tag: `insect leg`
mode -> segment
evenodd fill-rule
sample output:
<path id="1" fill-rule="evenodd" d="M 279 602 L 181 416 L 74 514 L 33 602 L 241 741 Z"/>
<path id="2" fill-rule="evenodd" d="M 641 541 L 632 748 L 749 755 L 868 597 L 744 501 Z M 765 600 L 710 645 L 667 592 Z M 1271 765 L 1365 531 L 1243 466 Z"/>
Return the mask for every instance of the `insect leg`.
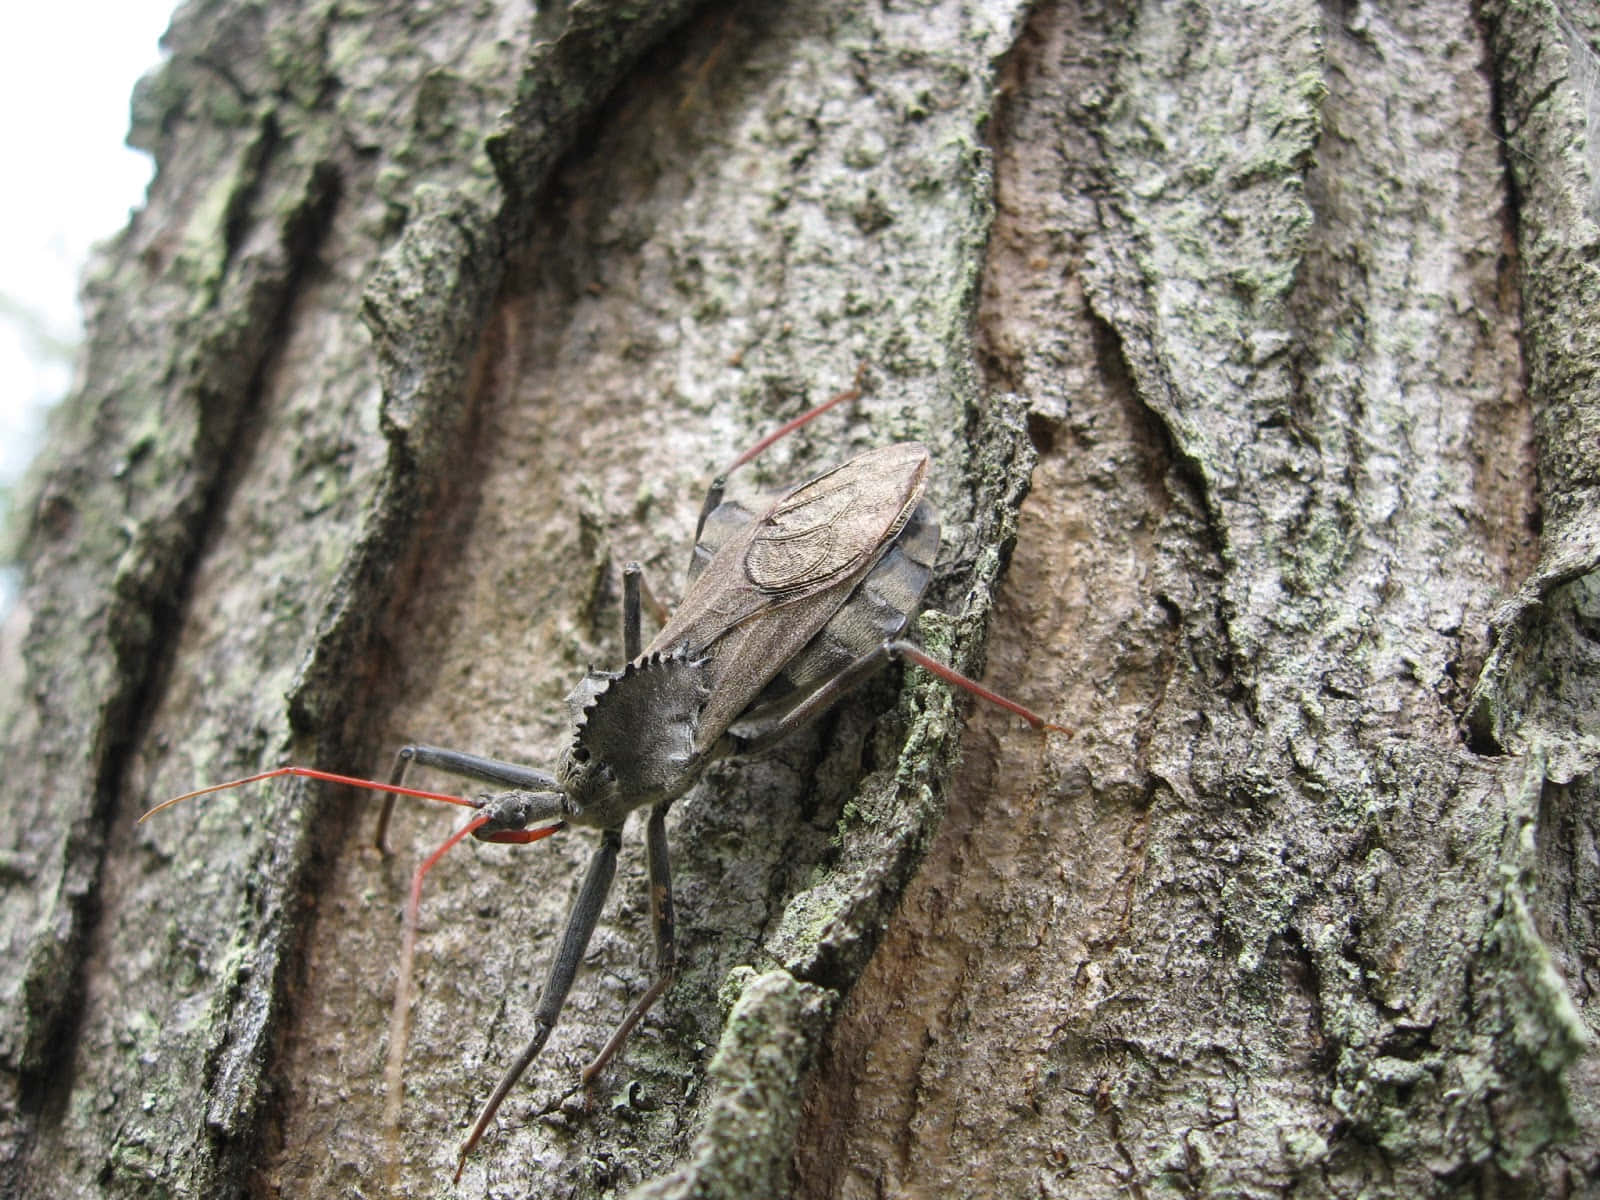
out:
<path id="1" fill-rule="evenodd" d="M 623 565 L 623 629 L 626 660 L 631 662 L 638 657 L 642 650 L 641 616 L 643 611 L 648 611 L 658 628 L 665 626 L 670 618 L 670 611 L 654 594 L 644 576 L 642 565 L 631 561 Z"/>
<path id="2" fill-rule="evenodd" d="M 641 597 L 642 567 L 637 561 L 631 561 L 623 565 L 623 624 L 624 658 L 630 663 L 642 652 L 641 610 Z"/>
<path id="3" fill-rule="evenodd" d="M 423 881 L 430 870 L 454 845 L 488 822 L 489 817 L 479 816 L 454 833 L 415 869 L 403 927 L 402 945 L 389 1030 L 389 1046 L 385 1072 L 385 1090 L 384 1125 L 392 1180 L 399 1161 L 400 1117 L 404 1094 L 404 1061 L 409 1039 L 413 975 Z"/>
<path id="4" fill-rule="evenodd" d="M 549 773 L 525 766 L 458 751 L 421 744 L 410 744 L 399 748 L 388 783 L 392 785 L 401 785 L 410 766 L 416 765 L 436 768 L 464 778 L 531 791 L 548 791 L 557 788 L 556 780 Z M 373 844 L 381 851 L 387 853 L 387 832 L 394 804 L 394 795 L 386 795 L 379 816 Z"/>
<path id="5" fill-rule="evenodd" d="M 649 988 L 640 996 L 606 1044 L 580 1075 L 585 1090 L 616 1055 L 638 1022 L 672 983 L 676 975 L 675 918 L 672 894 L 665 821 L 670 802 L 655 805 L 650 812 L 647 828 L 647 854 L 652 922 L 655 942 L 655 977 Z"/>
<path id="6" fill-rule="evenodd" d="M 398 1162 L 399 1119 L 404 1092 L 403 1067 L 409 1039 L 414 967 L 424 877 L 446 852 L 469 834 L 495 842 L 529 843 L 564 829 L 564 821 L 529 831 L 525 826 L 532 820 L 546 820 L 559 813 L 541 810 L 532 800 L 558 801 L 553 777 L 535 769 L 442 748 L 412 744 L 399 750 L 390 783 L 398 785 L 410 764 L 415 762 L 486 782 L 508 785 L 517 790 L 478 803 L 479 815 L 454 833 L 416 868 L 404 916 L 402 944 L 390 1024 L 389 1051 L 385 1074 L 386 1087 L 385 1120 L 391 1165 Z M 380 819 L 378 842 L 381 851 L 391 806 L 386 804 Z"/>
<path id="7" fill-rule="evenodd" d="M 466 1157 L 477 1145 L 504 1099 L 543 1047 L 556 1023 L 593 932 L 614 876 L 621 835 L 617 828 L 604 831 L 568 918 L 565 930 L 535 1011 L 535 1028 L 532 1037 L 492 1092 L 460 1149 L 455 1178 L 459 1179 Z"/>
<path id="8" fill-rule="evenodd" d="M 1016 714 L 1037 729 L 1047 729 L 1070 734 L 1069 730 L 998 694 L 933 658 L 912 643 L 901 640 L 886 640 L 860 656 L 826 679 L 765 727 L 740 736 L 737 753 L 758 753 L 777 743 L 818 717 L 892 658 L 906 658 L 942 678 Z"/>
<path id="9" fill-rule="evenodd" d="M 839 404 L 857 399 L 861 396 L 867 365 L 863 363 L 858 366 L 851 385 L 818 405 L 785 423 L 745 451 L 714 479 L 703 502 L 698 521 L 694 541 L 699 542 L 708 515 L 722 503 L 728 477 L 739 467 L 750 461 L 775 442 Z"/>

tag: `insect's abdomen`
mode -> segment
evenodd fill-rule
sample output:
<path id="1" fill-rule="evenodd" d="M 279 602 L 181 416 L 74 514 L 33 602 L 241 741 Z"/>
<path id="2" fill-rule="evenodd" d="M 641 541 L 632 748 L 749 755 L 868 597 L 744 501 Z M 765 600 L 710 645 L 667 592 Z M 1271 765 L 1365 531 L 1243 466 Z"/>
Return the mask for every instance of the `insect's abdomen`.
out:
<path id="1" fill-rule="evenodd" d="M 903 631 L 929 583 L 938 543 L 937 513 L 920 501 L 929 465 L 928 450 L 918 443 L 899 443 L 867 452 L 782 494 L 754 518 L 741 505 L 723 504 L 705 520 L 685 599 L 650 647 L 705 655 L 713 664 L 713 696 L 702 716 L 697 745 L 705 752 L 728 730 L 747 737 L 752 726 L 777 718 L 803 696 L 832 681 L 844 667 Z"/>
<path id="2" fill-rule="evenodd" d="M 917 612 L 932 576 L 940 535 L 938 511 L 930 504 L 922 501 L 913 512 L 903 530 L 839 610 L 764 689 L 735 725 L 759 726 L 782 712 L 798 699 L 883 642 L 898 636 Z M 691 581 L 710 559 L 728 530 L 735 529 L 750 519 L 747 510 L 728 502 L 708 517 L 702 540 L 696 547 L 690 570 Z"/>
<path id="3" fill-rule="evenodd" d="M 916 612 L 930 583 L 940 535 L 938 512 L 926 500 L 917 506 L 902 532 L 843 605 L 812 640 L 790 661 L 761 697 L 761 704 L 781 692 L 810 690 L 886 640 L 899 636 Z"/>

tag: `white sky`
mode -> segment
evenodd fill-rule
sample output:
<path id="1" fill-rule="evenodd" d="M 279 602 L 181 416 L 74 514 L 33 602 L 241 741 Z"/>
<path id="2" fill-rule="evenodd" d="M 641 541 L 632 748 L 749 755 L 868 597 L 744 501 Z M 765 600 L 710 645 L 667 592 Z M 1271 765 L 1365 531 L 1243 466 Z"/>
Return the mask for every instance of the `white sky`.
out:
<path id="1" fill-rule="evenodd" d="M 14 5 L 6 16 L 6 36 L 0 40 L 0 155 L 8 182 L 0 191 L 0 481 L 12 481 L 28 456 L 18 437 L 37 417 L 29 411 L 60 398 L 70 382 L 70 365 L 54 361 L 40 337 L 70 344 L 80 338 L 77 286 L 90 246 L 116 232 L 142 200 L 152 169 L 148 157 L 124 146 L 133 83 L 161 59 L 157 42 L 169 19 L 175 0 L 67 0 L 63 3 Z"/>
<path id="2" fill-rule="evenodd" d="M 124 147 L 133 83 L 160 60 L 159 37 L 165 30 L 176 0 L 58 0 L 54 4 L 8 4 L 0 54 L 0 160 L 6 181 L 0 188 L 0 490 L 14 485 L 36 448 L 45 410 L 65 393 L 71 381 L 71 359 L 60 352 L 81 338 L 76 289 L 91 245 L 114 234 L 142 201 L 152 170 L 148 157 Z M 4 583 L 0 581 L 0 612 L 7 606 Z"/>

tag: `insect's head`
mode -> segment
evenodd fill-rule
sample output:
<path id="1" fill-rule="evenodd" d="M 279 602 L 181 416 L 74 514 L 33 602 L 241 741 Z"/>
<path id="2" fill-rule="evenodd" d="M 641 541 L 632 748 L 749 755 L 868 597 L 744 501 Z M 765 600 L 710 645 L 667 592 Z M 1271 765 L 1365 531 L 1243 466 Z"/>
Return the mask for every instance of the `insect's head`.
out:
<path id="1" fill-rule="evenodd" d="M 535 791 L 518 789 L 495 794 L 484 798 L 479 806 L 479 814 L 488 819 L 474 830 L 474 835 L 481 840 L 495 840 L 495 835 L 507 831 L 521 830 L 547 822 L 568 820 L 573 814 L 565 790 L 543 790 Z"/>
<path id="2" fill-rule="evenodd" d="M 597 757 L 575 733 L 573 740 L 564 748 L 556 765 L 556 775 L 564 794 L 570 798 L 572 814 L 580 823 L 592 823 L 584 820 L 585 816 L 612 809 L 620 799 L 615 771 L 608 762 Z"/>

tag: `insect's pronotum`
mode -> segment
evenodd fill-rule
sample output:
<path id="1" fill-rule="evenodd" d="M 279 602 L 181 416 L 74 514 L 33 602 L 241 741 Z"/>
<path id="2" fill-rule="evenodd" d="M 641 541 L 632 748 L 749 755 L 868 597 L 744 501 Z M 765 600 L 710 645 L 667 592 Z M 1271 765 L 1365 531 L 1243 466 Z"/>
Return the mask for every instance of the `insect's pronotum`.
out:
<path id="1" fill-rule="evenodd" d="M 641 647 L 640 571 L 634 563 L 624 569 L 623 627 L 626 665 L 618 672 L 591 669 L 568 696 L 573 728 L 552 772 L 429 745 L 405 745 L 387 784 L 287 766 L 176 797 L 145 814 L 145 818 L 186 798 L 278 775 L 295 774 L 390 792 L 379 826 L 380 845 L 394 793 L 469 805 L 477 814 L 418 868 L 412 884 L 390 1044 L 388 1123 L 396 1128 L 418 907 L 423 875 L 445 851 L 469 834 L 483 840 L 524 844 L 573 826 L 593 827 L 601 835 L 535 1009 L 533 1036 L 486 1100 L 458 1155 L 456 1178 L 510 1090 L 543 1047 L 560 1014 L 612 882 L 625 818 L 647 807 L 646 847 L 655 953 L 654 978 L 580 1077 L 586 1088 L 675 977 L 676 951 L 665 819 L 669 808 L 719 757 L 762 752 L 813 720 L 891 658 L 904 658 L 1021 716 L 1036 728 L 1068 731 L 955 672 L 900 637 L 929 584 L 939 539 L 938 514 L 923 497 L 930 455 L 919 443 L 899 443 L 870 451 L 788 490 L 759 513 L 722 498 L 725 475 L 713 483 L 702 508 L 686 595 L 649 645 Z M 404 787 L 404 775 L 414 763 L 506 789 L 472 800 Z M 799 424 L 857 393 L 854 387 L 791 422 L 741 456 L 729 472 Z"/>

